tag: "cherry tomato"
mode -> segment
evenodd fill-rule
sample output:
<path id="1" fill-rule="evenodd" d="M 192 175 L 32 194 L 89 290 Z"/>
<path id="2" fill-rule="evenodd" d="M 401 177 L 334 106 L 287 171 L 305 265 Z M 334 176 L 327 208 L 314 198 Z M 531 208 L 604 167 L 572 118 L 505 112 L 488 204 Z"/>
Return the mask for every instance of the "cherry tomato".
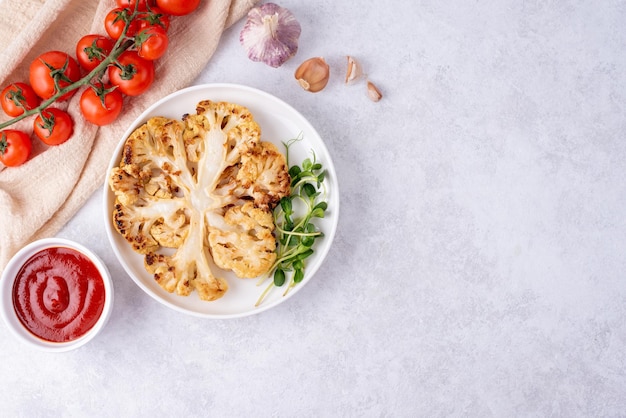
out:
<path id="1" fill-rule="evenodd" d="M 131 10 L 134 10 L 137 4 L 137 0 L 116 0 L 117 6 L 120 8 L 127 8 Z M 147 9 L 147 0 L 139 0 L 138 10 L 142 11 Z"/>
<path id="2" fill-rule="evenodd" d="M 170 25 L 170 17 L 158 7 L 154 6 L 149 9 L 146 13 L 142 13 L 139 17 L 139 26 L 140 30 L 153 26 L 161 27 L 167 31 Z"/>
<path id="3" fill-rule="evenodd" d="M 123 104 L 123 96 L 119 89 L 108 85 L 103 85 L 100 83 L 85 90 L 81 96 L 80 101 L 80 106 L 83 116 L 90 122 L 96 125 L 101 126 L 107 125 L 115 121 L 121 112 Z"/>
<path id="4" fill-rule="evenodd" d="M 90 35 L 86 35 L 79 40 L 76 46 L 76 54 L 77 60 L 81 67 L 87 71 L 90 71 L 96 68 L 109 54 L 113 48 L 114 44 L 111 39 L 101 35 L 91 34 Z"/>
<path id="5" fill-rule="evenodd" d="M 28 158 L 32 149 L 32 142 L 27 134 L 18 130 L 8 129 L 0 132 L 0 161 L 6 166 L 12 167 L 22 165 Z"/>
<path id="6" fill-rule="evenodd" d="M 38 138 L 47 145 L 58 145 L 68 140 L 71 136 L 73 132 L 73 122 L 69 114 L 61 109 L 53 108 L 49 108 L 42 111 L 41 114 L 36 117 L 33 124 L 33 131 Z"/>
<path id="7" fill-rule="evenodd" d="M 40 103 L 40 99 L 29 84 L 18 82 L 5 87 L 0 94 L 0 103 L 4 111 L 8 116 L 15 117 L 23 114 L 25 109 L 30 110 L 37 107 Z"/>
<path id="8" fill-rule="evenodd" d="M 156 5 L 166 13 L 175 16 L 180 16 L 189 14 L 195 10 L 200 4 L 200 0 L 156 0 Z"/>
<path id="9" fill-rule="evenodd" d="M 111 84 L 118 86 L 120 91 L 124 94 L 130 96 L 138 96 L 147 90 L 153 82 L 155 74 L 154 66 L 153 62 L 141 58 L 136 51 L 124 51 L 118 58 L 118 63 L 109 67 L 108 73 Z"/>
<path id="10" fill-rule="evenodd" d="M 130 17 L 131 13 L 127 8 L 114 8 L 105 16 L 104 25 L 106 31 L 109 36 L 115 40 L 119 39 L 123 32 L 127 21 Z M 139 27 L 139 22 L 137 19 L 133 19 L 130 24 L 125 36 L 131 37 L 135 35 Z"/>
<path id="11" fill-rule="evenodd" d="M 58 51 L 49 51 L 39 56 L 31 63 L 29 72 L 30 82 L 33 89 L 38 96 L 45 100 L 57 93 L 55 82 L 56 81 L 61 89 L 79 80 L 81 76 L 81 70 L 76 60 L 64 52 Z M 66 100 L 75 94 L 76 90 L 72 90 L 62 96 L 57 100 L 61 101 Z"/>
<path id="12" fill-rule="evenodd" d="M 166 51 L 169 43 L 168 36 L 165 30 L 160 27 L 153 26 L 142 30 L 135 36 L 135 44 L 138 49 L 137 54 L 143 58 L 152 61 L 161 57 Z"/>

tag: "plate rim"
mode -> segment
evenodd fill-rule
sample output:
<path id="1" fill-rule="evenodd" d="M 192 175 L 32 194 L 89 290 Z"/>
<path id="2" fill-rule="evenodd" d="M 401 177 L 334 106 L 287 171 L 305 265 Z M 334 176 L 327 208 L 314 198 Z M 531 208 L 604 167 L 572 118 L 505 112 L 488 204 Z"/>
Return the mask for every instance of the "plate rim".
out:
<path id="1" fill-rule="evenodd" d="M 203 83 L 180 89 L 165 96 L 151 104 L 138 115 L 124 132 L 118 141 L 107 165 L 103 188 L 103 213 L 108 241 L 116 257 L 117 261 L 135 284 L 145 293 L 158 302 L 178 312 L 191 316 L 210 319 L 225 319 L 240 318 L 254 315 L 264 312 L 281 304 L 288 300 L 299 291 L 313 278 L 325 260 L 333 244 L 338 226 L 340 210 L 340 196 L 338 180 L 334 164 L 332 158 L 324 141 L 315 128 L 302 113 L 285 101 L 272 94 L 260 89 L 242 84 L 230 83 Z M 308 277 L 296 286 L 290 290 L 289 294 L 268 303 L 243 312 L 227 313 L 222 314 L 201 312 L 185 308 L 166 299 L 157 294 L 138 278 L 127 264 L 118 247 L 114 242 L 111 214 L 108 202 L 111 193 L 108 183 L 108 175 L 112 167 L 119 163 L 119 156 L 123 144 L 133 130 L 146 121 L 154 110 L 165 103 L 174 99 L 179 96 L 200 90 L 217 90 L 220 89 L 232 90 L 234 92 L 248 92 L 274 102 L 290 111 L 307 125 L 307 129 L 314 133 L 318 139 L 326 160 L 325 164 L 332 173 L 333 211 L 331 229 L 328 233 L 324 232 L 324 238 L 329 243 L 322 248 L 320 261 L 305 273 Z"/>

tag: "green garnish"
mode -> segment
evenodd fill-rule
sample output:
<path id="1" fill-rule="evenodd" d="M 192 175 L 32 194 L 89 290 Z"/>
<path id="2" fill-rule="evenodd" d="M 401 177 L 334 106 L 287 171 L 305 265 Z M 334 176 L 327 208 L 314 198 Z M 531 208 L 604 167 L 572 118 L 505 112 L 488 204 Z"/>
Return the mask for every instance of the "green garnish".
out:
<path id="1" fill-rule="evenodd" d="M 313 221 L 317 218 L 323 218 L 327 209 L 326 192 L 324 181 L 325 171 L 321 163 L 317 162 L 315 152 L 311 151 L 313 157 L 304 159 L 300 166 L 294 165 L 288 169 L 291 178 L 290 195 L 282 198 L 274 210 L 274 222 L 276 226 L 277 258 L 267 274 L 262 277 L 258 284 L 262 284 L 268 277 L 273 276 L 273 281 L 266 288 L 259 298 L 255 306 L 259 306 L 272 288 L 281 287 L 288 281 L 283 297 L 304 278 L 305 260 L 314 253 L 313 246 L 317 238 L 324 237 L 323 232 L 317 228 Z M 286 160 L 289 167 L 289 147 L 302 139 L 301 135 L 283 144 L 286 150 Z"/>

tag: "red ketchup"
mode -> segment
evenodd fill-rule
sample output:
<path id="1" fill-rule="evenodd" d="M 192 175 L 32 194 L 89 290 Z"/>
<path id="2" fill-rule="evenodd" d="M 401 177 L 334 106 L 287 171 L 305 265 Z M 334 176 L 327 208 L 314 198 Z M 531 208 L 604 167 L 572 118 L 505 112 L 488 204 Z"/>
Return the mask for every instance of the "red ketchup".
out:
<path id="1" fill-rule="evenodd" d="M 97 268 L 91 260 L 79 251 L 65 247 L 52 247 L 41 250 L 28 259 L 18 273 L 13 286 L 13 301 L 16 314 L 23 325 L 33 334 L 41 339 L 53 342 L 66 342 L 80 338 L 94 326 L 100 317 L 104 307 L 105 297 L 105 289 L 103 280 Z"/>

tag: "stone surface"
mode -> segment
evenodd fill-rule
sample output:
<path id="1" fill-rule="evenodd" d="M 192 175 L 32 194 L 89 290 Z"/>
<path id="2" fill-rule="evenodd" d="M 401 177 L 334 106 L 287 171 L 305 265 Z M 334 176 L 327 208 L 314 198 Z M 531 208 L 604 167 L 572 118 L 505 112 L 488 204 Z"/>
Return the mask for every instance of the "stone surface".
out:
<path id="1" fill-rule="evenodd" d="M 104 259 L 113 275 L 116 292 L 114 312 L 103 334 L 80 350 L 60 355 L 36 352 L 14 340 L 3 323 L 0 327 L 0 403 L 5 416 L 366 416 L 370 417 L 447 416 L 619 416 L 626 412 L 626 182 L 626 26 L 626 5 L 621 1 L 512 1 L 439 2 L 434 0 L 381 2 L 283 0 L 303 25 L 299 53 L 278 70 L 248 60 L 238 40 L 241 21 L 226 33 L 216 55 L 195 83 L 228 82 L 258 87 L 290 103 L 315 125 L 333 156 L 341 189 L 341 214 L 335 242 L 322 269 L 296 296 L 272 310 L 252 317 L 219 321 L 190 317 L 161 306 L 134 284 L 117 262 L 107 240 L 103 224 L 101 189 L 58 235 L 87 244 Z M 300 61 L 322 55 L 331 66 L 331 80 L 325 90 L 314 95 L 300 90 L 292 76 Z M 347 54 L 360 60 L 369 78 L 381 89 L 384 98 L 376 104 L 367 99 L 364 81 L 346 87 L 343 82 Z"/>

